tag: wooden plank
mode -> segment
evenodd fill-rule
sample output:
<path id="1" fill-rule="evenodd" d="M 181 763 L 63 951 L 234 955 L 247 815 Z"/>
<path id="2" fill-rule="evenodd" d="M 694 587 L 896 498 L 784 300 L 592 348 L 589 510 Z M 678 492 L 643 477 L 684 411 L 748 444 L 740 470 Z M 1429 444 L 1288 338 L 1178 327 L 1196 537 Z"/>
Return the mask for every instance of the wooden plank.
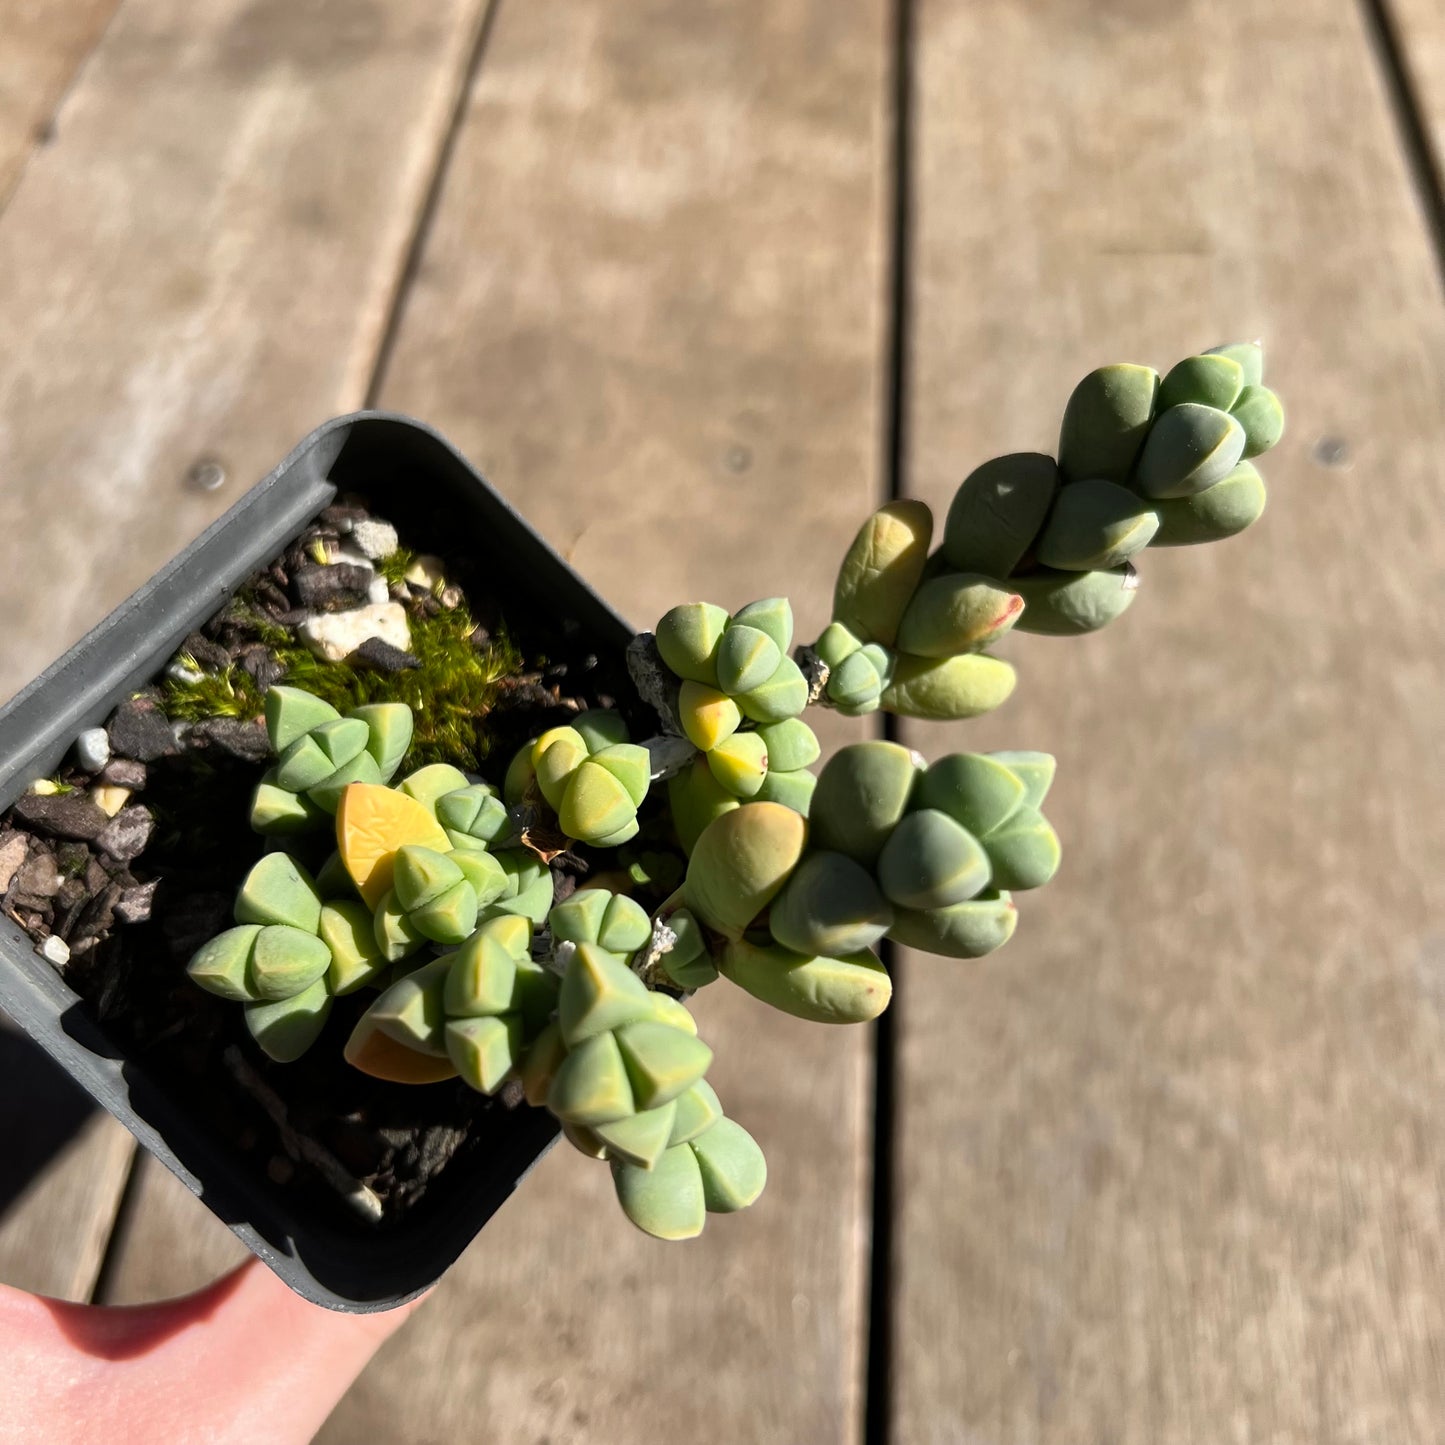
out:
<path id="1" fill-rule="evenodd" d="M 250 1256 L 246 1247 L 152 1155 L 138 1150 L 127 1206 L 109 1243 L 109 1259 L 95 1296 L 97 1304 L 138 1304 L 187 1294 L 200 1289 Z"/>
<path id="2" fill-rule="evenodd" d="M 418 213 L 471 56 L 486 0 L 416 7 L 399 0 L 337 1 L 304 7 L 240 0 L 195 7 L 176 0 L 131 0 L 117 17 L 68 101 L 60 140 L 37 156 L 0 220 L 0 467 L 6 502 L 0 545 L 0 614 L 26 623 L 9 629 L 0 662 L 0 696 L 13 691 L 204 527 L 315 423 L 361 404 Z M 162 1169 L 145 1171 L 138 1215 L 161 1226 L 151 1238 L 178 1275 L 214 1273 L 234 1252 L 233 1238 Z M 111 1218 L 127 1167 L 112 1139 L 104 1138 L 65 1174 L 86 1186 L 62 1204 L 59 1175 L 23 1204 L 67 1223 L 82 1261 L 91 1259 L 93 1220 Z M 110 1278 L 113 1299 L 155 1298 L 175 1276 L 151 1284 L 142 1255 L 123 1249 Z M 230 480 L 218 492 L 188 488 L 187 470 L 201 457 L 220 459 Z M 210 1239 L 209 1251 L 175 1251 L 170 1224 Z M 85 1269 L 50 1235 L 61 1277 L 78 1279 Z M 22 1278 L 25 1261 L 0 1251 L 0 1277 Z"/>
<path id="3" fill-rule="evenodd" d="M 1147 555 L 1141 599 L 1121 623 L 1091 640 L 1012 639 L 1023 685 L 1003 712 L 931 745 L 1048 747 L 1061 759 L 1050 811 L 1066 843 L 1064 872 L 1023 906 L 1019 935 L 1000 956 L 965 968 L 912 958 L 902 992 L 894 1439 L 912 1441 L 1434 1440 L 1445 1426 L 1441 1088 L 1445 1085 L 1441 920 L 1445 899 L 1445 780 L 1435 765 L 1444 713 L 1440 415 L 1445 404 L 1445 323 L 1437 274 L 1357 7 L 1346 0 L 1291 0 L 1268 8 L 921 2 L 917 30 L 916 208 L 909 486 L 941 506 L 967 468 L 998 452 L 1052 447 L 1067 390 L 1091 366 L 1127 358 L 1167 363 L 1199 345 L 1262 333 L 1292 420 L 1284 446 L 1266 461 L 1272 507 L 1255 534 L 1216 547 Z"/>
<path id="4" fill-rule="evenodd" d="M 53 139 L 56 110 L 69 84 L 102 33 L 120 0 L 0 0 L 0 107 L 0 210 L 4 206 L 34 148 Z"/>
<path id="5" fill-rule="evenodd" d="M 0 1187 L 0 1278 L 18 1287 L 76 1302 L 91 1298 L 134 1147 L 132 1136 L 105 1113 L 96 1110 L 80 1089 L 14 1026 L 0 1017 L 0 1138 L 5 1142 L 7 1169 Z"/>
<path id="6" fill-rule="evenodd" d="M 0 657 L 0 698 L 11 694 L 193 537 L 313 425 L 362 401 L 408 245 L 486 0 L 415 6 L 400 0 L 331 0 L 299 7 L 272 0 L 225 0 L 199 7 L 180 0 L 133 0 L 120 12 L 68 102 L 61 140 L 37 156 L 0 221 L 0 471 L 6 480 L 6 525 L 0 538 L 0 616 L 25 616 Z M 187 484 L 194 465 L 207 458 L 221 463 L 229 482 L 213 492 Z"/>
<path id="7" fill-rule="evenodd" d="M 601 590 L 643 624 L 675 601 L 707 595 L 731 606 L 787 588 L 798 602 L 800 636 L 822 628 L 840 551 L 878 493 L 886 7 L 872 0 L 625 7 L 588 3 L 502 6 L 380 399 L 440 423 Z M 859 1435 L 866 1219 L 868 1036 L 786 1021 L 721 984 L 698 999 L 700 1025 L 717 1050 L 714 1079 L 729 1111 L 755 1131 L 772 1161 L 769 1193 L 746 1217 L 712 1220 L 702 1240 L 670 1248 L 640 1236 L 619 1216 L 606 1172 L 563 1147 L 551 1155 L 339 1406 L 321 1441 L 460 1439 L 481 1420 L 498 1439 L 840 1441 Z"/>
<path id="8" fill-rule="evenodd" d="M 1389 18 L 1432 148 L 1437 177 L 1445 176 L 1445 15 L 1433 0 L 1383 0 L 1383 10 Z"/>

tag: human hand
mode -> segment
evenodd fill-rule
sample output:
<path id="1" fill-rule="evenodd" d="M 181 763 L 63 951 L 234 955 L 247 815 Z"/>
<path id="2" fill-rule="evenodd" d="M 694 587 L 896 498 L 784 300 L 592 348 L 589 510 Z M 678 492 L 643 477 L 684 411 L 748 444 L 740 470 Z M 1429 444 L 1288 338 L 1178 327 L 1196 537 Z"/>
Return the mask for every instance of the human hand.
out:
<path id="1" fill-rule="evenodd" d="M 0 1440 L 11 1445 L 229 1445 L 301 1445 L 311 1441 L 342 1394 L 417 1303 L 382 1314 L 344 1316 L 300 1299 L 254 1258 L 195 1294 L 153 1305 L 108 1308 L 63 1303 L 0 1285 Z"/>

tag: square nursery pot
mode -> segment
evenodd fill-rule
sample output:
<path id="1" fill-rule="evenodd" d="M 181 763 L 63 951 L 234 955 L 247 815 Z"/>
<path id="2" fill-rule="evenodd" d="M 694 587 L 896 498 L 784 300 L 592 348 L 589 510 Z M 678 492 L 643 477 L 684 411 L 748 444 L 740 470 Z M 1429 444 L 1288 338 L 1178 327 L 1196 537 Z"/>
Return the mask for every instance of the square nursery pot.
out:
<path id="1" fill-rule="evenodd" d="M 449 550 L 485 557 L 509 608 L 550 615 L 602 655 L 621 656 L 633 632 L 438 433 L 406 417 L 363 412 L 328 422 L 305 439 L 282 464 L 0 712 L 0 812 L 8 808 L 33 780 L 53 773 L 82 729 L 103 723 L 117 703 L 160 673 L 182 640 L 217 611 L 239 585 L 285 548 L 340 491 L 360 492 L 403 531 L 420 498 L 446 505 Z M 0 915 L 0 1007 L 299 1294 L 325 1307 L 357 1313 L 389 1309 L 422 1292 L 441 1276 L 556 1139 L 556 1126 L 545 1110 L 510 1110 L 490 1146 L 452 1161 L 426 1199 L 386 1231 L 304 1213 L 218 1139 L 136 1059 L 126 1057 L 13 919 Z"/>

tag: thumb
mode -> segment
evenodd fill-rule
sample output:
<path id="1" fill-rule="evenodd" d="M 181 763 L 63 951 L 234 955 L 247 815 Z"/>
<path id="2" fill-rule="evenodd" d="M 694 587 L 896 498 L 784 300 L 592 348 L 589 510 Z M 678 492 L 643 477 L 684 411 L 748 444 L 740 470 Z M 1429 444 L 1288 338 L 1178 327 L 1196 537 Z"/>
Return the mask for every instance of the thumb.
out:
<path id="1" fill-rule="evenodd" d="M 19 1445 L 58 1445 L 102 1439 L 122 1445 L 196 1441 L 227 1445 L 299 1445 L 312 1439 L 337 1401 L 384 1340 L 403 1322 L 417 1302 L 385 1314 L 347 1315 L 330 1312 L 295 1295 L 255 1259 L 191 1296 L 154 1305 L 108 1308 L 66 1304 L 0 1286 L 0 1351 L 8 1366 L 0 1378 L 0 1439 Z"/>

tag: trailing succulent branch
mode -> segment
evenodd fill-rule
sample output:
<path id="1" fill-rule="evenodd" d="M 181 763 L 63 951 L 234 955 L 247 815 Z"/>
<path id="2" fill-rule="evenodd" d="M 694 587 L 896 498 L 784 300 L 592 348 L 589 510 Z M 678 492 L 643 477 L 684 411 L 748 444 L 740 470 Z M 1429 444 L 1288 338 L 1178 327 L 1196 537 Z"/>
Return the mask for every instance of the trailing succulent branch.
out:
<path id="1" fill-rule="evenodd" d="M 936 550 L 930 509 L 915 500 L 890 503 L 867 520 L 841 563 L 830 624 L 813 644 L 795 648 L 790 603 L 770 597 L 731 613 L 706 601 L 675 606 L 628 650 L 638 695 L 658 713 L 660 735 L 635 744 L 617 712 L 594 710 L 525 744 L 498 789 L 443 762 L 398 775 L 413 738 L 406 704 L 368 704 L 344 713 L 298 687 L 272 687 L 264 706 L 275 762 L 256 786 L 251 825 L 278 842 L 331 830 L 337 847 L 313 877 L 286 851 L 266 853 L 240 886 L 232 927 L 199 949 L 188 968 L 197 985 L 243 1004 L 249 1032 L 274 1061 L 295 1060 L 318 1038 L 337 996 L 375 989 L 343 1051 L 351 1066 L 398 1084 L 456 1079 L 489 1096 L 511 1081 L 531 1104 L 551 1110 L 576 1149 L 609 1163 L 621 1208 L 641 1230 L 667 1240 L 699 1234 L 707 1213 L 744 1209 L 762 1193 L 767 1167 L 752 1136 L 727 1116 L 705 1077 L 712 1058 L 683 999 L 720 979 L 801 1020 L 866 1022 L 888 1007 L 892 982 L 874 949 L 885 939 L 945 958 L 980 958 L 1005 944 L 1017 926 L 1015 894 L 1046 884 L 1060 865 L 1060 841 L 1042 811 L 1055 763 L 1045 752 L 952 753 L 931 764 L 891 741 L 844 746 L 815 773 L 821 747 L 802 715 L 810 704 L 936 720 L 963 720 L 997 708 L 1015 688 L 1014 668 L 987 650 L 1009 630 L 1073 636 L 1110 624 L 1134 601 L 1141 550 L 1223 539 L 1245 529 L 1264 511 L 1264 485 L 1252 461 L 1280 439 L 1283 410 L 1262 381 L 1260 347 L 1241 343 L 1184 360 L 1162 379 L 1146 366 L 1109 366 L 1083 379 L 1065 409 L 1058 459 L 1029 453 L 996 458 L 968 475 L 953 498 Z M 607 865 L 558 902 L 552 860 Z"/>

